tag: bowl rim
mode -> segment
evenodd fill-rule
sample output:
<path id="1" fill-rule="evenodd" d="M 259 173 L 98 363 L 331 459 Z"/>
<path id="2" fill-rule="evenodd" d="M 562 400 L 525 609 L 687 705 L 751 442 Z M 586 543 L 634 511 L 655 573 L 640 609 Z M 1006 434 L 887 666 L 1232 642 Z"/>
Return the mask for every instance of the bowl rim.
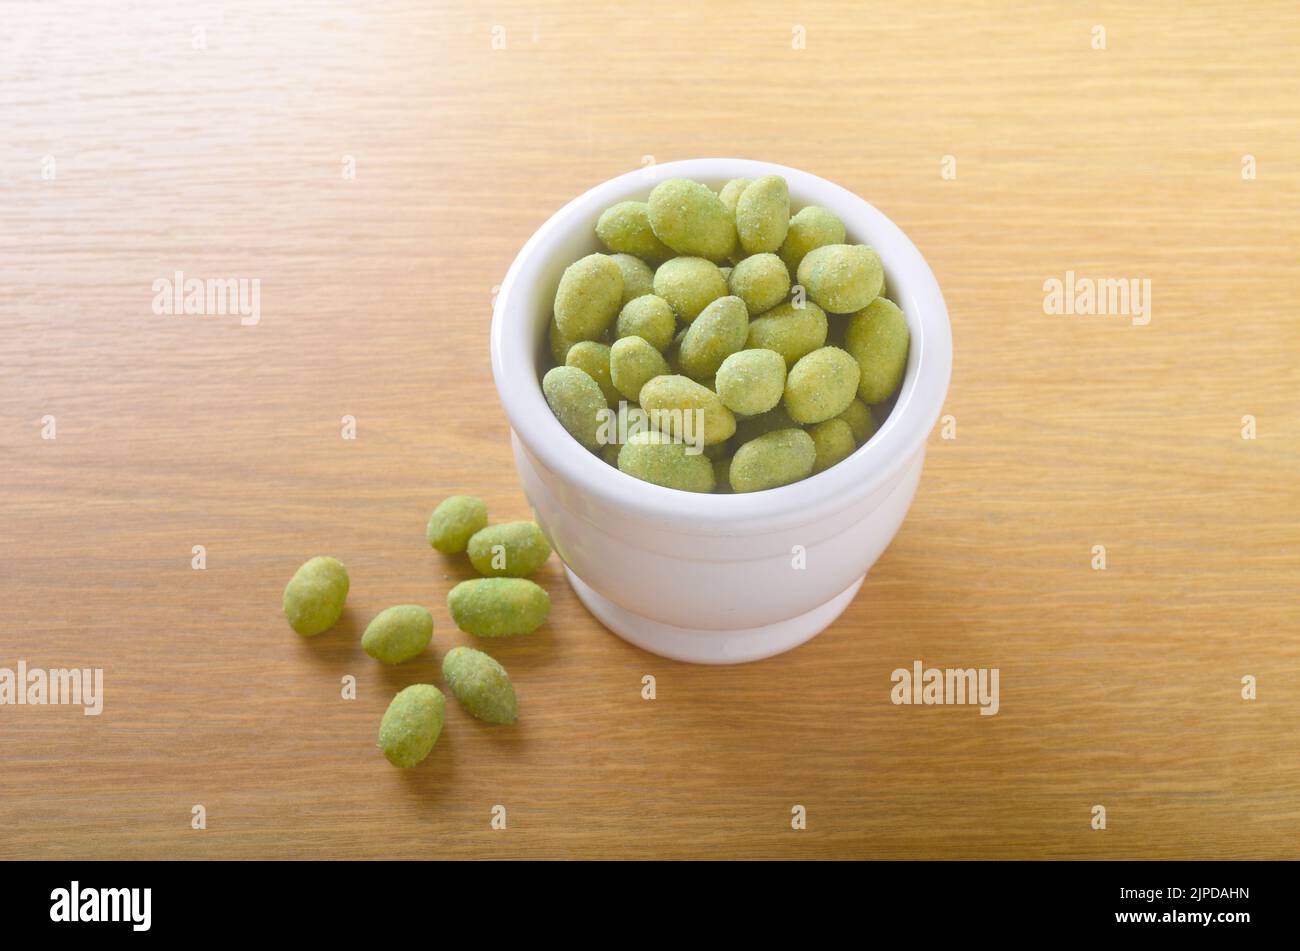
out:
<path id="1" fill-rule="evenodd" d="M 827 516 L 864 498 L 888 483 L 925 444 L 944 404 L 951 372 L 951 332 L 944 298 L 928 263 L 904 232 L 887 216 L 848 189 L 806 171 L 760 161 L 732 158 L 706 158 L 675 161 L 631 171 L 596 185 L 560 208 L 526 241 L 509 268 L 496 297 L 490 334 L 491 365 L 498 394 L 517 439 L 543 466 L 595 498 L 626 513 L 703 534 L 774 529 Z M 533 287 L 559 240 L 582 230 L 594 235 L 595 220 L 609 206 L 624 200 L 643 200 L 656 183 L 671 178 L 691 178 L 717 186 L 728 179 L 783 175 L 789 187 L 792 206 L 821 205 L 837 213 L 856 242 L 872 244 L 881 257 L 888 279 L 888 288 L 908 319 L 911 341 L 907 370 L 893 410 L 874 435 L 845 460 L 799 482 L 753 493 L 696 493 L 659 486 L 624 474 L 584 448 L 562 427 L 545 401 L 537 371 L 537 339 L 533 322 L 541 320 Z"/>

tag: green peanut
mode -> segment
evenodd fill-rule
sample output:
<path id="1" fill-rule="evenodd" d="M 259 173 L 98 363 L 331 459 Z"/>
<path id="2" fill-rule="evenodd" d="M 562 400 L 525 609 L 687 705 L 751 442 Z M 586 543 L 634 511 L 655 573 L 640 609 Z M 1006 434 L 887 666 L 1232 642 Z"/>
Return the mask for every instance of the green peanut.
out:
<path id="1" fill-rule="evenodd" d="M 800 308 L 791 303 L 783 303 L 753 319 L 750 323 L 746 349 L 770 349 L 782 355 L 788 368 L 805 355 L 823 346 L 826 340 L 828 329 L 827 315 L 818 305 L 806 300 Z"/>
<path id="2" fill-rule="evenodd" d="M 679 358 L 682 372 L 697 380 L 703 380 L 714 375 L 725 358 L 744 348 L 748 336 L 749 322 L 748 312 L 744 303 L 739 297 L 727 296 L 718 299 L 709 304 L 689 326 L 680 346 Z"/>
<path id="3" fill-rule="evenodd" d="M 659 267 L 654 276 L 653 287 L 654 293 L 668 302 L 678 317 L 687 322 L 691 321 L 710 303 L 728 294 L 727 280 L 716 265 L 702 257 L 679 257 L 666 262 Z"/>
<path id="4" fill-rule="evenodd" d="M 865 307 L 878 296 L 883 286 L 884 276 L 881 261 L 874 250 L 864 245 L 833 244 L 814 249 L 806 254 L 797 269 L 797 280 L 806 290 L 809 298 L 827 311 L 834 313 L 853 313 Z"/>
<path id="5" fill-rule="evenodd" d="M 744 190 L 751 184 L 752 180 L 745 178 L 739 178 L 731 180 L 724 184 L 719 193 L 719 199 L 734 222 L 739 199 Z"/>
<path id="6" fill-rule="evenodd" d="M 311 559 L 299 567 L 284 589 L 282 600 L 283 611 L 291 627 L 302 636 L 314 636 L 327 630 L 335 624 L 342 612 L 349 588 L 349 578 L 345 567 L 339 560 L 326 556 L 319 556 Z"/>
<path id="7" fill-rule="evenodd" d="M 847 409 L 857 392 L 861 375 L 857 361 L 846 351 L 833 347 L 824 347 L 804 356 L 790 369 L 786 381 L 783 402 L 792 419 L 799 424 L 813 424 L 835 417 Z"/>
<path id="8" fill-rule="evenodd" d="M 362 637 L 362 647 L 365 652 L 376 659 L 388 664 L 400 664 L 420 654 L 430 643 L 433 630 L 433 620 L 430 612 L 420 605 L 395 605 L 379 613 L 368 625 Z"/>
<path id="9" fill-rule="evenodd" d="M 671 343 L 676 331 L 676 317 L 671 305 L 664 298 L 648 293 L 625 303 L 617 318 L 615 328 L 616 339 L 634 336 L 643 338 L 662 354 Z"/>
<path id="10" fill-rule="evenodd" d="M 792 274 L 796 274 L 800 264 L 808 252 L 820 247 L 844 243 L 846 236 L 845 224 L 834 213 L 820 206 L 807 206 L 791 217 L 786 238 L 777 252 Z"/>
<path id="11" fill-rule="evenodd" d="M 846 348 L 856 360 L 861 370 L 859 394 L 863 401 L 873 404 L 887 400 L 899 387 L 906 369 L 910 338 L 909 328 L 903 312 L 891 301 L 885 298 L 879 298 L 851 317 L 845 334 Z"/>
<path id="12" fill-rule="evenodd" d="M 628 254 L 619 253 L 610 256 L 623 274 L 623 290 L 620 307 L 635 298 L 652 293 L 654 270 L 644 261 L 637 257 Z"/>
<path id="13" fill-rule="evenodd" d="M 831 467 L 849 456 L 856 448 L 853 432 L 847 422 L 837 417 L 829 419 L 810 427 L 809 433 L 814 443 L 815 451 L 814 474 Z"/>
<path id="14" fill-rule="evenodd" d="M 779 257 L 770 253 L 758 253 L 744 259 L 731 269 L 727 279 L 730 292 L 744 301 L 750 315 L 758 315 L 770 310 L 782 302 L 790 291 L 791 285 L 789 271 Z"/>
<path id="15" fill-rule="evenodd" d="M 788 189 L 785 180 L 779 176 L 771 175 L 757 178 L 740 193 L 735 210 L 735 222 L 738 239 L 745 253 L 750 255 L 777 251 L 786 237 L 790 218 Z"/>
<path id="16" fill-rule="evenodd" d="M 855 398 L 850 404 L 848 408 L 836 418 L 845 421 L 849 426 L 856 444 L 861 445 L 868 441 L 878 428 L 877 421 L 869 408 L 862 400 Z"/>
<path id="17" fill-rule="evenodd" d="M 602 411 L 608 410 L 608 402 L 597 381 L 585 372 L 575 367 L 563 366 L 553 368 L 547 372 L 542 381 L 543 393 L 550 408 L 565 429 L 586 448 L 593 450 L 598 448 L 597 433 L 600 427 Z"/>
<path id="18" fill-rule="evenodd" d="M 773 409 L 782 399 L 787 373 L 785 360 L 775 351 L 763 349 L 746 349 L 728 356 L 718 369 L 715 381 L 716 391 L 723 404 L 735 413 L 747 416 L 755 416 Z"/>
<path id="19" fill-rule="evenodd" d="M 686 376 L 669 375 L 653 378 L 642 387 L 640 395 L 641 406 L 648 413 L 651 426 L 686 443 L 702 441 L 705 446 L 725 441 L 735 433 L 736 421 L 731 411 L 724 406 L 716 393 Z M 697 411 L 702 415 L 702 434 L 699 430 Z"/>
<path id="20" fill-rule="evenodd" d="M 620 394 L 612 383 L 610 363 L 610 346 L 594 341 L 579 341 L 568 350 L 564 364 L 581 370 L 593 379 L 598 385 L 608 405 L 612 406 L 617 404 Z"/>
<path id="21" fill-rule="evenodd" d="M 426 528 L 426 539 L 433 548 L 444 553 L 456 553 L 464 551 L 471 536 L 486 526 L 488 521 L 487 507 L 480 498 L 464 495 L 454 495 L 443 500 L 432 512 Z"/>
<path id="22" fill-rule="evenodd" d="M 554 301 L 554 314 L 559 331 L 572 340 L 595 340 L 601 337 L 615 317 L 622 303 L 623 291 L 623 274 L 617 263 L 609 255 L 591 254 L 568 266 L 561 277 Z"/>
<path id="23" fill-rule="evenodd" d="M 711 460 L 702 453 L 690 453 L 686 444 L 660 432 L 648 430 L 631 435 L 622 447 L 618 459 L 618 467 L 622 472 L 653 484 L 686 491 L 709 492 L 714 488 L 714 469 Z"/>
<path id="24" fill-rule="evenodd" d="M 648 197 L 648 215 L 654 235 L 678 254 L 703 257 L 716 262 L 727 259 L 736 245 L 736 226 L 719 197 L 707 187 L 697 182 L 679 178 L 667 180 L 655 186 Z"/>
<path id="25" fill-rule="evenodd" d="M 454 648 L 445 655 L 442 665 L 443 676 L 456 698 L 469 713 L 480 720 L 496 724 L 513 723 L 517 718 L 517 698 L 507 672 L 496 660 L 485 653 L 471 648 L 461 646 Z"/>
<path id="26" fill-rule="evenodd" d="M 494 577 L 463 581 L 452 588 L 448 595 L 448 609 L 458 628 L 468 633 L 485 637 L 510 636 L 528 633 L 539 627 L 546 621 L 551 605 L 550 599 L 544 589 L 527 579 Z"/>
<path id="27" fill-rule="evenodd" d="M 434 685 L 416 684 L 403 689 L 392 700 L 381 721 L 378 745 L 389 762 L 401 768 L 412 768 L 426 758 L 435 744 L 443 728 L 445 717 L 445 697 Z"/>
<path id="28" fill-rule="evenodd" d="M 639 402 L 640 389 L 653 377 L 671 374 L 668 364 L 658 349 L 639 336 L 629 336 L 618 339 L 611 348 L 610 359 L 610 368 L 613 384 L 624 398 L 630 402 Z"/>
<path id="29" fill-rule="evenodd" d="M 645 202 L 623 201 L 612 206 L 602 213 L 596 224 L 596 234 L 603 244 L 613 252 L 631 254 L 648 261 L 668 259 L 674 252 L 655 236 L 650 224 L 648 206 Z"/>
<path id="30" fill-rule="evenodd" d="M 525 577 L 538 570 L 551 554 L 551 548 L 539 526 L 533 521 L 517 521 L 487 527 L 476 533 L 469 541 L 467 550 L 470 562 L 479 573 L 486 577 Z"/>
<path id="31" fill-rule="evenodd" d="M 732 488 L 737 492 L 751 492 L 774 488 L 801 480 L 811 474 L 815 463 L 816 451 L 812 436 L 800 429 L 785 429 L 766 433 L 740 446 L 732 460 L 729 472 Z"/>

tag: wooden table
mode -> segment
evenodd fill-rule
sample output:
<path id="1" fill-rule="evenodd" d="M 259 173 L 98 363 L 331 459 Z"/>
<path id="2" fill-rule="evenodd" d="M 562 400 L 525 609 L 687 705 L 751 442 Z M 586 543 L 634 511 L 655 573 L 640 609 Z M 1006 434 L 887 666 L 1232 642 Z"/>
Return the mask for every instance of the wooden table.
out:
<path id="1" fill-rule="evenodd" d="M 85 1 L 10 8 L 0 42 L 0 475 L 0 666 L 103 667 L 103 715 L 57 706 L 0 706 L 0 857 L 1296 857 L 1300 822 L 1300 615 L 1297 611 L 1300 165 L 1300 8 L 1284 2 L 1075 6 L 933 5 L 606 5 L 499 4 L 229 3 L 222 14 L 158 3 L 131 10 Z M 539 633 L 492 647 L 515 678 L 524 715 L 516 728 L 490 728 L 450 705 L 444 739 L 419 769 L 391 769 L 374 748 L 378 719 L 397 688 L 437 677 L 441 654 L 468 639 L 446 616 L 445 591 L 472 572 L 423 542 L 429 508 L 450 492 L 481 493 L 496 519 L 527 517 L 489 371 L 487 333 L 493 289 L 530 233 L 572 195 L 645 161 L 739 155 L 801 167 L 856 190 L 898 222 L 928 257 L 950 304 L 956 360 L 947 407 L 957 438 L 933 433 L 925 476 L 908 521 L 843 618 L 817 639 L 784 657 L 728 670 L 687 666 L 645 654 L 605 632 L 574 599 L 554 558 L 538 576 L 556 605 Z M 341 557 L 353 576 L 345 621 L 311 642 L 292 634 L 279 612 L 282 586 L 300 561 L 319 552 Z M 913 664 L 1000 669 L 1001 710 L 891 704 L 891 671 Z M 174 275 L 260 280 L 260 321 L 153 313 L 154 284 Z M 1151 320 L 1045 314 L 1044 282 L 1076 276 L 1151 281 Z M 401 601 L 425 602 L 436 615 L 435 646 L 423 660 L 385 670 L 359 651 L 358 636 L 377 609 Z M 641 699 L 644 675 L 657 677 L 657 699 Z"/>

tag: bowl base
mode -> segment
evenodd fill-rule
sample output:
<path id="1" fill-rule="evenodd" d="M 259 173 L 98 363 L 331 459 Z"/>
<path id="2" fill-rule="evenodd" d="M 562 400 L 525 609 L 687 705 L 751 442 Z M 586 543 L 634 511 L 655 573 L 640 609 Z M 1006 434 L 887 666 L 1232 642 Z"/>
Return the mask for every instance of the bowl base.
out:
<path id="1" fill-rule="evenodd" d="M 736 664 L 759 660 L 785 652 L 809 640 L 827 627 L 840 615 L 857 593 L 865 579 L 865 575 L 832 599 L 804 614 L 774 624 L 752 628 L 729 630 L 691 629 L 666 624 L 633 613 L 615 604 L 588 586 L 566 566 L 565 572 L 571 586 L 581 602 L 604 626 L 623 639 L 649 652 L 672 659 L 697 664 Z"/>

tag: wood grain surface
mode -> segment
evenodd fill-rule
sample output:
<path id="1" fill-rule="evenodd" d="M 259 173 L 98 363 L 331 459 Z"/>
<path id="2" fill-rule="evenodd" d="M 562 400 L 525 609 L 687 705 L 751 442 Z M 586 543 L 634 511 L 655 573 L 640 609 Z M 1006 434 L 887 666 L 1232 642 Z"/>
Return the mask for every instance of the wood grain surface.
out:
<path id="1" fill-rule="evenodd" d="M 57 706 L 0 706 L 0 857 L 267 858 L 309 857 L 1292 857 L 1300 834 L 1299 412 L 1300 10 L 1292 2 L 1099 4 L 523 4 L 314 2 L 120 5 L 78 2 L 5 5 L 0 45 L 0 666 L 103 667 L 103 715 Z M 957 438 L 935 432 L 911 517 L 834 627 L 789 655 L 738 668 L 700 668 L 657 659 L 609 635 L 575 600 L 554 557 L 538 577 L 556 604 L 538 633 L 491 647 L 516 680 L 523 716 L 514 729 L 479 724 L 451 703 L 443 739 L 419 769 L 396 771 L 374 749 L 378 720 L 397 688 L 436 678 L 442 653 L 470 640 L 449 621 L 444 595 L 470 568 L 427 548 L 422 531 L 431 506 L 450 492 L 480 493 L 498 520 L 527 517 L 490 375 L 487 333 L 493 289 L 530 233 L 573 195 L 644 162 L 717 155 L 759 158 L 806 169 L 857 191 L 900 224 L 931 262 L 951 309 L 956 364 L 947 406 Z M 307 642 L 286 627 L 280 591 L 301 560 L 322 552 L 348 563 L 353 590 L 339 627 Z M 890 703 L 891 671 L 913 664 L 999 668 L 1001 712 Z M 260 320 L 154 315 L 152 283 L 174 275 L 260 280 Z M 1044 281 L 1077 275 L 1151 281 L 1151 321 L 1045 314 Z M 359 650 L 360 631 L 379 608 L 412 600 L 435 612 L 435 648 L 413 664 L 384 670 Z M 493 806 L 506 806 L 507 828 L 490 828 Z M 644 675 L 657 678 L 657 699 L 641 699 Z M 806 807 L 807 829 L 791 829 L 793 806 Z M 357 439 L 341 438 L 342 417 L 356 417 Z"/>

